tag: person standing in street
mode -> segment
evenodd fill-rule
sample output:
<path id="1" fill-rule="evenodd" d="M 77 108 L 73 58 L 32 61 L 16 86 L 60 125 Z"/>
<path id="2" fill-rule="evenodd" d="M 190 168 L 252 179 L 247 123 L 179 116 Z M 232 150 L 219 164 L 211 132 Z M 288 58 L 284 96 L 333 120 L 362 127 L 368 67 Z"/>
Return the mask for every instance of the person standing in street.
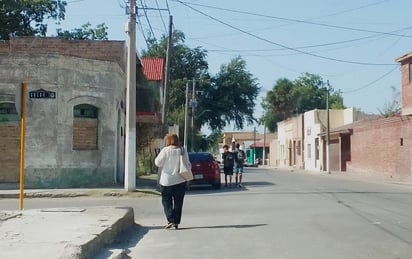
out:
<path id="1" fill-rule="evenodd" d="M 173 228 L 177 229 L 181 221 L 183 204 L 186 188 L 186 181 L 179 174 L 180 163 L 179 161 L 183 151 L 187 161 L 189 161 L 187 152 L 184 152 L 182 147 L 180 147 L 178 135 L 174 134 L 168 134 L 165 138 L 165 146 L 159 153 L 155 159 L 155 165 L 160 168 L 160 177 L 159 181 L 162 203 L 167 221 L 167 223 L 164 228 L 169 229 Z"/>
<path id="2" fill-rule="evenodd" d="M 223 166 L 225 177 L 225 187 L 227 187 L 231 188 L 232 183 L 232 179 L 234 166 L 234 162 L 235 158 L 233 153 L 229 151 L 229 149 L 228 145 L 224 145 L 223 147 L 224 153 L 222 154 Z M 228 177 L 229 179 L 229 186 L 228 183 Z"/>
<path id="3" fill-rule="evenodd" d="M 242 177 L 243 173 L 245 156 L 245 152 L 244 151 L 240 149 L 240 146 L 238 142 L 235 146 L 235 169 L 234 167 L 235 172 L 235 176 L 236 186 L 238 186 L 240 189 L 242 186 Z"/>

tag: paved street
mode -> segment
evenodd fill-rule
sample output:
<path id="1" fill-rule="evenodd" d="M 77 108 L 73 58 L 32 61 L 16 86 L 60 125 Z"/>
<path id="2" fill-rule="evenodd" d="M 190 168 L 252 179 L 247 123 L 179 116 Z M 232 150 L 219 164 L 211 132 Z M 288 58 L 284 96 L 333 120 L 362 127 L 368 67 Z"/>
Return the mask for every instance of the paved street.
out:
<path id="1" fill-rule="evenodd" d="M 112 248 L 128 249 L 130 258 L 182 258 L 340 258 L 410 258 L 412 251 L 412 185 L 374 182 L 370 183 L 341 175 L 328 175 L 316 173 L 286 172 L 275 170 L 248 168 L 245 173 L 245 187 L 219 190 L 199 189 L 189 191 L 185 199 L 184 212 L 180 230 L 165 230 L 161 228 L 165 223 L 159 197 L 130 198 L 120 197 L 85 197 L 54 199 L 26 199 L 24 208 L 103 206 L 130 206 L 134 208 L 136 222 L 141 226 L 131 230 L 119 238 Z M 0 205 L 4 210 L 15 209 L 18 200 L 13 199 L 0 200 Z M 97 258 L 108 258 L 110 251 L 102 251 Z"/>

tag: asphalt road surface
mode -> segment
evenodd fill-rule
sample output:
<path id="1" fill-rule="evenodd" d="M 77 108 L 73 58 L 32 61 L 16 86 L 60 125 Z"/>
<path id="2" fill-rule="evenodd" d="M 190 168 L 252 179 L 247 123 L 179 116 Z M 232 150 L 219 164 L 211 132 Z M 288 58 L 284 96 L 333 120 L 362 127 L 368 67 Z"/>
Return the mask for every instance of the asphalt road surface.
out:
<path id="1" fill-rule="evenodd" d="M 389 259 L 412 258 L 412 185 L 376 181 L 370 182 L 340 175 L 333 175 L 303 172 L 292 172 L 255 168 L 246 168 L 244 176 L 244 187 L 216 190 L 203 188 L 191 190 L 186 194 L 182 221 L 179 230 L 164 230 L 162 225 L 166 224 L 159 197 L 130 198 L 120 197 L 89 197 L 54 199 L 25 199 L 25 208 L 100 206 L 100 205 L 129 206 L 134 208 L 136 223 L 140 225 L 119 237 L 111 248 L 127 249 L 129 257 L 142 259 L 173 258 L 185 259 L 218 258 L 300 258 L 352 258 L 380 258 Z M 0 207 L 5 210 L 14 209 L 18 200 L 0 200 Z M 103 251 L 97 258 L 104 258 L 109 252 Z"/>

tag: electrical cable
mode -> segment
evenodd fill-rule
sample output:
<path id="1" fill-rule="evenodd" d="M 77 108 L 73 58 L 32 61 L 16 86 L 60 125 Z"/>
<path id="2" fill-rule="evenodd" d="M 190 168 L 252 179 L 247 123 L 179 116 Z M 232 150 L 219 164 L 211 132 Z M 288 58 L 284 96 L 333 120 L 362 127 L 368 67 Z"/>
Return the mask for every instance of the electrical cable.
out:
<path id="1" fill-rule="evenodd" d="M 375 80 L 363 86 L 350 90 L 346 91 L 342 91 L 342 93 L 346 94 L 356 92 L 364 89 L 370 86 L 384 78 L 390 74 L 399 67 L 394 67 L 389 71 L 381 76 Z"/>
<path id="2" fill-rule="evenodd" d="M 160 17 L 164 28 L 166 33 L 167 33 L 167 28 L 162 15 L 159 4 L 158 0 L 155 0 L 159 14 Z"/>
<path id="3" fill-rule="evenodd" d="M 148 49 L 149 47 L 149 45 L 148 40 L 144 31 L 144 29 L 140 20 L 140 18 L 141 17 L 137 16 L 138 22 L 137 21 L 138 28 L 139 28 L 141 32 L 147 47 Z"/>
<path id="4" fill-rule="evenodd" d="M 353 61 L 339 59 L 315 54 L 297 49 L 269 40 L 249 32 L 234 26 L 228 23 L 216 18 L 197 9 L 179 0 L 173 0 L 178 2 L 192 10 L 205 16 L 215 21 L 233 29 L 234 30 L 238 31 L 255 38 L 262 41 L 293 51 L 302 54 L 318 58 L 336 62 L 352 64 L 370 66 L 393 66 L 396 64 L 380 63 L 373 63 Z M 381 33 L 384 34 L 386 33 Z"/>
<path id="5" fill-rule="evenodd" d="M 152 34 L 151 38 L 152 36 L 156 41 L 156 35 L 155 35 L 149 19 L 147 13 L 147 5 L 143 3 L 143 0 L 140 0 L 142 6 L 143 12 L 144 10 L 144 15 L 146 19 L 147 23 L 149 27 L 149 29 Z"/>
<path id="6" fill-rule="evenodd" d="M 207 8 L 219 10 L 236 13 L 245 14 L 258 17 L 269 18 L 273 19 L 293 22 L 297 23 L 301 23 L 320 26 L 338 29 L 341 29 L 361 32 L 365 32 L 383 35 L 399 36 L 408 38 L 412 38 L 412 35 L 402 35 L 384 32 L 355 28 L 347 27 L 343 26 L 333 25 L 323 23 L 313 22 L 307 20 L 303 20 L 288 18 L 269 15 L 258 14 L 250 12 L 245 11 L 233 10 L 230 9 L 211 6 L 199 4 L 182 2 L 183 1 L 177 0 L 172 0 L 178 2 L 204 15 L 201 11 L 192 7 L 191 5 L 195 6 L 199 6 Z M 217 21 L 217 18 L 213 18 L 216 19 Z"/>

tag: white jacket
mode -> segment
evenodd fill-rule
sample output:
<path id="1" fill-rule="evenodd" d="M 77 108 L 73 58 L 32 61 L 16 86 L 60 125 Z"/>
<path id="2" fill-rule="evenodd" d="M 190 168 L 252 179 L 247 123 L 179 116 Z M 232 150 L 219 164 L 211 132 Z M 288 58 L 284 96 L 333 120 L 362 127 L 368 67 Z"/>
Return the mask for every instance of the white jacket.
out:
<path id="1" fill-rule="evenodd" d="M 160 177 L 159 184 L 163 186 L 170 186 L 174 185 L 179 184 L 185 181 L 179 174 L 181 149 L 180 147 L 172 146 L 168 146 L 163 148 L 155 159 L 155 165 L 160 168 Z M 183 152 L 187 160 L 185 161 L 189 161 L 187 152 Z"/>

